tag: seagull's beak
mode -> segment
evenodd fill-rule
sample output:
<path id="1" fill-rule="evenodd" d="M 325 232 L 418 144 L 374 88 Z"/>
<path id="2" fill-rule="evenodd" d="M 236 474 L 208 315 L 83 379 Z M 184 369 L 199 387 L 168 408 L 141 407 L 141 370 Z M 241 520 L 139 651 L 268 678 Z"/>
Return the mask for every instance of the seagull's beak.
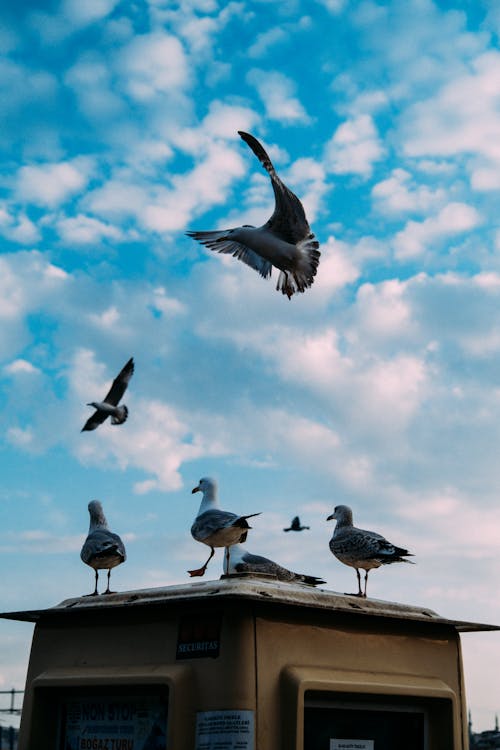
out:
<path id="1" fill-rule="evenodd" d="M 335 514 L 332 514 L 326 518 L 326 521 L 334 520 L 335 518 Z"/>
<path id="2" fill-rule="evenodd" d="M 193 494 L 201 490 L 200 486 L 198 486 L 192 489 L 192 494 Z"/>

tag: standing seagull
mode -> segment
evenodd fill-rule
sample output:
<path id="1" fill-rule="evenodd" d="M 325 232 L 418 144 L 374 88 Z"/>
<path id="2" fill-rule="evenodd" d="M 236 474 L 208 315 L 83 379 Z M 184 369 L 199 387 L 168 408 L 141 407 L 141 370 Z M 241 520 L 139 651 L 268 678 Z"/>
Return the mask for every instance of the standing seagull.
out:
<path id="1" fill-rule="evenodd" d="M 309 526 L 305 526 L 300 524 L 300 519 L 297 515 L 292 519 L 291 526 L 288 528 L 284 528 L 283 530 L 284 532 L 295 531 L 299 532 L 303 530 L 309 530 L 310 528 Z"/>
<path id="2" fill-rule="evenodd" d="M 102 505 L 98 500 L 94 500 L 89 503 L 88 508 L 90 516 L 90 523 L 89 532 L 80 554 L 82 561 L 95 570 L 95 590 L 91 595 L 98 595 L 98 571 L 103 568 L 108 570 L 107 590 L 103 594 L 110 594 L 110 573 L 112 568 L 126 561 L 126 553 L 124 545 L 120 537 L 108 529 L 107 521 L 103 511 Z"/>
<path id="3" fill-rule="evenodd" d="M 211 231 L 190 231 L 186 233 L 212 250 L 232 255 L 260 273 L 265 278 L 270 277 L 273 266 L 280 271 L 276 289 L 287 295 L 289 299 L 296 292 L 303 292 L 312 285 L 316 274 L 320 256 L 319 245 L 309 227 L 302 204 L 296 195 L 279 178 L 269 157 L 263 147 L 255 137 L 242 131 L 238 131 L 239 135 L 248 145 L 260 161 L 270 176 L 275 196 L 275 209 L 269 220 L 259 228 L 247 225 L 227 230 Z"/>
<path id="4" fill-rule="evenodd" d="M 228 564 L 228 547 L 237 543 L 245 541 L 250 528 L 247 519 L 261 514 L 255 513 L 244 516 L 238 516 L 231 512 L 220 510 L 217 495 L 217 484 L 215 480 L 210 478 L 202 478 L 197 486 L 191 492 L 195 493 L 201 491 L 203 496 L 197 516 L 191 528 L 191 533 L 194 539 L 207 545 L 211 548 L 211 553 L 204 565 L 198 569 L 188 571 L 191 576 L 203 576 L 207 566 L 214 554 L 214 547 L 226 547 L 226 569 Z"/>
<path id="5" fill-rule="evenodd" d="M 118 406 L 119 402 L 123 396 L 134 371 L 134 362 L 131 357 L 114 380 L 108 393 L 102 402 L 91 402 L 86 405 L 95 407 L 96 411 L 86 422 L 81 431 L 90 431 L 95 429 L 105 421 L 108 416 L 111 416 L 111 423 L 114 425 L 123 423 L 127 420 L 128 414 L 128 408 L 124 405 Z"/>
<path id="6" fill-rule="evenodd" d="M 348 506 L 340 505 L 334 508 L 334 512 L 326 520 L 336 520 L 337 522 L 333 535 L 329 543 L 331 552 L 343 563 L 355 568 L 358 581 L 358 593 L 352 595 L 362 597 L 366 597 L 367 580 L 369 571 L 382 565 L 398 562 L 412 563 L 403 557 L 413 555 L 405 549 L 397 547 L 375 532 L 360 529 L 353 526 L 352 510 Z M 359 569 L 365 569 L 364 593 L 361 588 L 361 578 Z"/>
<path id="7" fill-rule="evenodd" d="M 295 573 L 287 569 L 275 562 L 265 557 L 259 555 L 255 555 L 246 550 L 244 545 L 240 544 L 236 544 L 229 547 L 229 556 L 228 573 L 235 573 L 250 572 L 261 573 L 265 573 L 273 575 L 280 581 L 305 583 L 314 586 L 326 583 L 323 579 L 313 576 Z"/>

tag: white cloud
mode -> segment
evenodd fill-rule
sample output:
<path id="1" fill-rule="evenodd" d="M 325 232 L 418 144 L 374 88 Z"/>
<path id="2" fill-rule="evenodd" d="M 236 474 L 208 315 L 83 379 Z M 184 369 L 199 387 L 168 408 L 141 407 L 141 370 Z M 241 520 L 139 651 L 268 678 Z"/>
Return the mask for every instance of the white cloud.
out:
<path id="1" fill-rule="evenodd" d="M 23 166 L 18 170 L 16 184 L 16 191 L 18 198 L 22 201 L 32 202 L 36 205 L 54 208 L 70 198 L 75 194 L 82 191 L 88 181 L 92 167 L 91 162 L 85 158 L 77 158 L 70 161 L 37 165 Z"/>
<path id="2" fill-rule="evenodd" d="M 371 116 L 364 114 L 343 123 L 339 126 L 325 148 L 325 160 L 328 170 L 336 174 L 358 174 L 364 177 L 368 177 L 372 174 L 373 164 L 381 159 L 384 154 L 384 148 L 381 142 Z"/>
<path id="3" fill-rule="evenodd" d="M 56 221 L 56 227 L 63 242 L 78 245 L 95 244 L 106 239 L 117 241 L 121 240 L 123 236 L 121 229 L 87 215 L 79 214 L 74 217 L 61 218 Z"/>
<path id="4" fill-rule="evenodd" d="M 406 259 L 421 255 L 435 242 L 444 237 L 451 236 L 465 232 L 474 228 L 481 223 L 481 218 L 477 210 L 473 207 L 463 203 L 453 202 L 444 206 L 438 214 L 428 218 L 421 222 L 409 221 L 402 230 L 395 235 L 394 244 L 397 259 Z"/>
<path id="5" fill-rule="evenodd" d="M 159 96 L 180 91 L 189 84 L 190 76 L 190 66 L 181 42 L 175 37 L 167 33 L 156 32 L 149 34 L 135 36 L 120 54 L 120 72 L 124 89 L 132 98 L 140 102 L 147 102 Z"/>
<path id="6" fill-rule="evenodd" d="M 28 428 L 12 427 L 7 430 L 6 437 L 7 441 L 13 445 L 24 448 L 32 444 L 34 439 L 34 435 L 32 429 Z"/>
<path id="7" fill-rule="evenodd" d="M 311 119 L 295 94 L 295 84 L 290 78 L 277 71 L 266 71 L 258 69 L 253 69 L 248 72 L 247 77 L 248 82 L 255 87 L 265 108 L 267 117 L 271 119 L 280 121 L 284 124 L 295 122 L 309 123 Z"/>
<path id="8" fill-rule="evenodd" d="M 491 184 L 491 168 L 497 171 L 500 160 L 500 143 L 498 137 L 500 126 L 499 94 L 497 84 L 500 74 L 500 52 L 492 50 L 473 59 L 468 71 L 457 75 L 435 94 L 415 104 L 405 112 L 403 127 L 404 147 L 407 154 L 413 156 L 453 157 L 463 154 L 482 157 L 482 165 L 471 164 L 474 184 L 478 189 L 492 189 L 496 183 Z"/>
<path id="9" fill-rule="evenodd" d="M 4 367 L 4 371 L 9 375 L 26 374 L 34 374 L 40 372 L 32 363 L 24 359 L 19 358 L 15 360 Z"/>
<path id="10" fill-rule="evenodd" d="M 249 47 L 247 54 L 252 58 L 258 58 L 264 56 L 269 50 L 287 39 L 287 34 L 283 28 L 273 27 L 257 35 L 255 42 Z"/>
<path id="11" fill-rule="evenodd" d="M 372 195 L 375 200 L 376 208 L 383 213 L 398 215 L 413 212 L 425 213 L 439 205 L 445 201 L 446 194 L 443 188 L 432 189 L 425 185 L 415 184 L 410 173 L 404 169 L 398 168 L 392 171 L 391 176 L 376 184 L 372 190 Z"/>
<path id="12" fill-rule="evenodd" d="M 27 215 L 21 212 L 17 213 L 11 213 L 12 209 L 4 203 L 0 208 L 0 233 L 9 240 L 21 244 L 32 244 L 36 242 L 40 239 L 41 235 L 35 224 L 31 221 Z"/>
<path id="13" fill-rule="evenodd" d="M 101 21 L 109 15 L 119 3 L 119 0 L 87 0 L 83 3 L 78 0 L 64 0 L 61 8 L 62 12 L 72 24 L 78 27 Z"/>

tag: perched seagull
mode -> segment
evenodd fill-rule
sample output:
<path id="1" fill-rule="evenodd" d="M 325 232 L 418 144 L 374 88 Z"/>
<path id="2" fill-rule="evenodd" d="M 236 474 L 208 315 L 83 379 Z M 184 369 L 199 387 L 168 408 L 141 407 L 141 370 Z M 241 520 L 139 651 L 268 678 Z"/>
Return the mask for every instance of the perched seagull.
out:
<path id="1" fill-rule="evenodd" d="M 238 516 L 231 512 L 220 510 L 217 495 L 217 484 L 215 480 L 210 478 L 202 478 L 199 483 L 191 492 L 195 493 L 201 491 L 203 496 L 197 516 L 191 528 L 191 533 L 194 539 L 207 545 L 211 548 L 211 553 L 204 565 L 198 569 L 188 571 L 191 576 L 203 576 L 207 566 L 215 551 L 214 547 L 226 547 L 226 561 L 229 554 L 227 548 L 237 543 L 245 541 L 250 528 L 247 519 L 261 514 L 255 513 L 244 516 Z"/>
<path id="2" fill-rule="evenodd" d="M 254 269 L 265 278 L 270 277 L 273 266 L 280 271 L 276 289 L 287 295 L 289 300 L 295 292 L 303 292 L 312 285 L 316 274 L 320 256 L 319 245 L 309 227 L 302 204 L 296 195 L 286 187 L 278 176 L 268 155 L 257 139 L 250 134 L 238 130 L 239 135 L 248 145 L 260 161 L 270 176 L 275 196 L 275 209 L 269 220 L 259 228 L 247 225 L 231 229 L 214 231 L 190 231 L 186 234 L 199 241 L 210 249 L 218 252 L 232 255 Z"/>
<path id="3" fill-rule="evenodd" d="M 300 524 L 300 519 L 297 515 L 292 519 L 291 526 L 288 528 L 284 528 L 283 530 L 284 532 L 295 531 L 299 532 L 303 530 L 309 530 L 310 528 L 309 526 L 305 526 Z"/>
<path id="4" fill-rule="evenodd" d="M 323 579 L 317 577 L 295 573 L 283 567 L 277 563 L 265 557 L 248 552 L 243 544 L 234 544 L 229 549 L 229 559 L 227 568 L 229 573 L 240 573 L 244 572 L 265 573 L 271 574 L 281 581 L 305 583 L 314 586 L 326 583 Z"/>
<path id="5" fill-rule="evenodd" d="M 353 526 L 352 510 L 348 506 L 338 505 L 326 520 L 337 520 L 333 535 L 329 543 L 331 552 L 343 563 L 356 569 L 359 591 L 355 596 L 366 597 L 367 580 L 369 571 L 382 565 L 398 562 L 412 563 L 403 557 L 414 556 L 405 549 L 397 547 L 375 532 L 360 529 Z M 365 569 L 364 593 L 361 588 L 361 578 L 359 569 Z"/>
<path id="6" fill-rule="evenodd" d="M 111 416 L 111 423 L 114 425 L 123 423 L 127 420 L 128 414 L 128 408 L 124 405 L 118 406 L 119 402 L 123 396 L 134 371 L 134 362 L 131 357 L 114 380 L 108 393 L 102 402 L 91 402 L 86 405 L 95 407 L 96 411 L 86 422 L 81 431 L 90 431 L 95 429 L 105 421 L 108 416 Z"/>
<path id="7" fill-rule="evenodd" d="M 120 537 L 108 529 L 107 521 L 103 511 L 102 505 L 98 500 L 94 500 L 89 503 L 88 508 L 90 516 L 90 523 L 89 532 L 80 554 L 82 561 L 95 570 L 95 590 L 91 595 L 98 595 L 98 571 L 103 568 L 108 570 L 107 590 L 103 594 L 110 594 L 110 577 L 111 569 L 122 563 L 126 560 L 126 553 L 124 545 Z"/>

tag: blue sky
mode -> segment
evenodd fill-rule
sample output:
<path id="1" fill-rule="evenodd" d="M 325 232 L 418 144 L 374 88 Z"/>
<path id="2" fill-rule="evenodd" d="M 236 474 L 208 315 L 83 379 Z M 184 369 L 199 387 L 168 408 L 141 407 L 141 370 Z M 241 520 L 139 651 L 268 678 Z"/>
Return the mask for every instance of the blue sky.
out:
<path id="1" fill-rule="evenodd" d="M 199 502 L 190 492 L 202 475 L 218 478 L 223 507 L 243 514 L 260 511 L 247 547 L 300 571 L 324 577 L 332 590 L 351 591 L 356 575 L 333 558 L 327 546 L 333 527 L 324 520 L 340 502 L 352 506 L 355 520 L 416 553 L 417 566 L 394 566 L 371 574 L 371 596 L 428 606 L 449 617 L 500 623 L 499 597 L 500 243 L 498 204 L 500 185 L 500 12 L 492 2 L 368 1 L 263 2 L 169 1 L 67 0 L 1 8 L 0 69 L 2 175 L 0 179 L 0 381 L 1 518 L 2 610 L 44 607 L 91 590 L 93 574 L 79 559 L 91 499 L 100 498 L 112 528 L 126 540 L 129 560 L 112 574 L 116 589 L 148 587 L 188 581 L 186 571 L 204 561 L 205 551 L 188 533 Z M 272 212 L 273 198 L 269 179 L 236 130 L 252 131 L 265 145 L 281 177 L 301 198 L 323 253 L 314 287 L 289 301 L 246 265 L 208 252 L 183 232 L 264 222 Z M 500 689 L 500 647 L 492 633 L 463 637 L 469 703 L 477 729 L 493 726 Z M 110 382 L 131 355 L 137 367 L 125 399 L 131 414 L 124 427 L 103 426 L 94 433 L 79 433 L 91 410 L 84 404 L 103 397 Z M 0 629 L 0 688 L 23 685 L 31 632 L 26 625 L 5 622 Z M 312 530 L 294 538 L 280 531 L 298 511 Z M 206 576 L 220 576 L 220 552 Z"/>

